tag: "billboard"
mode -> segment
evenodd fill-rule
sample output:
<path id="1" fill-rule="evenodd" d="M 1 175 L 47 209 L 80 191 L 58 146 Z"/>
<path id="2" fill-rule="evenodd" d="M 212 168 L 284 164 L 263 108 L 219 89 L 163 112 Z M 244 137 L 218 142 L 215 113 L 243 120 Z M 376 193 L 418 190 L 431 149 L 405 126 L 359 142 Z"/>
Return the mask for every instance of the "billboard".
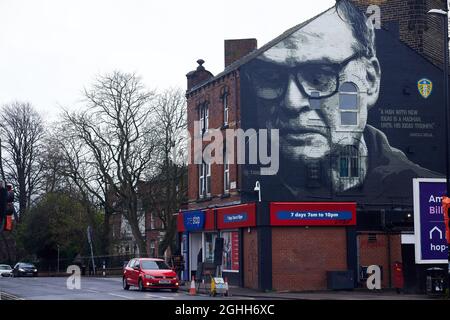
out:
<path id="1" fill-rule="evenodd" d="M 446 179 L 423 179 L 414 179 L 413 183 L 414 201 L 414 217 L 415 239 L 415 259 L 417 264 L 429 264 L 448 263 L 448 247 L 445 235 L 445 227 L 442 206 L 442 198 L 446 192 Z"/>
<path id="2" fill-rule="evenodd" d="M 443 141 L 444 133 L 443 102 L 442 71 L 399 40 L 397 26 L 386 29 L 375 29 L 366 19 L 365 15 L 349 1 L 341 1 L 336 6 L 307 22 L 291 29 L 262 48 L 248 61 L 240 67 L 241 75 L 242 126 L 244 130 L 255 129 L 279 129 L 279 171 L 274 175 L 261 175 L 262 164 L 246 164 L 243 173 L 244 190 L 253 190 L 257 180 L 261 183 L 264 201 L 351 201 L 369 205 L 392 204 L 412 207 L 413 199 L 411 185 L 413 178 L 441 178 L 445 169 Z M 256 200 L 254 194 L 248 197 L 248 201 Z"/>

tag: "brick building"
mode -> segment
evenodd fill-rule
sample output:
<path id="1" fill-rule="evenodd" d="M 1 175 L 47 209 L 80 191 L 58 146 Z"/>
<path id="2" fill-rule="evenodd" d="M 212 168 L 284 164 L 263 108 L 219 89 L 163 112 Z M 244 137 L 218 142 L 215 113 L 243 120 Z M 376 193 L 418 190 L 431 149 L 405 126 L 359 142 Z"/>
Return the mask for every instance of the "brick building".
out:
<path id="1" fill-rule="evenodd" d="M 365 267 L 375 264 L 382 268 L 382 287 L 391 287 L 393 280 L 392 268 L 395 262 L 403 262 L 407 291 L 424 290 L 424 267 L 414 264 L 413 230 L 413 178 L 442 178 L 445 171 L 444 150 L 440 146 L 444 140 L 442 80 L 442 25 L 425 13 L 432 8 L 443 8 L 446 2 L 434 0 L 350 1 L 342 0 L 334 7 L 288 30 L 258 49 L 256 39 L 225 40 L 225 70 L 215 76 L 204 68 L 204 60 L 199 60 L 197 69 L 187 74 L 188 129 L 192 139 L 189 170 L 188 209 L 180 213 L 177 221 L 186 262 L 185 279 L 195 272 L 200 262 L 213 262 L 216 238 L 224 238 L 222 270 L 230 282 L 246 287 L 264 290 L 323 290 L 339 275 L 355 286 L 363 286 Z M 223 159 L 222 163 L 210 163 L 204 158 L 195 162 L 200 137 L 201 152 L 208 154 L 220 133 L 225 141 L 210 155 Z M 242 129 L 246 161 L 237 164 L 239 139 L 225 134 L 232 129 Z M 373 3 L 380 7 L 381 29 L 366 19 Z M 257 138 L 258 161 L 251 161 L 252 136 Z M 279 169 L 274 164 L 276 150 L 269 147 L 279 141 Z M 279 136 L 270 135 L 277 128 Z M 269 174 L 268 167 L 278 169 Z M 261 129 L 270 129 L 266 136 Z M 431 84 L 428 90 L 422 83 Z M 399 117 L 403 114 L 415 117 Z"/>

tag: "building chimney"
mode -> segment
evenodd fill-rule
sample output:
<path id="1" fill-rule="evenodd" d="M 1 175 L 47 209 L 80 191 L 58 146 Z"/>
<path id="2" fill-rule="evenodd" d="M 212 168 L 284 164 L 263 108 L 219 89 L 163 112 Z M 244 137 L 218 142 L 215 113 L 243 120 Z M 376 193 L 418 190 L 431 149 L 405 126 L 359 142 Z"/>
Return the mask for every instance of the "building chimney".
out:
<path id="1" fill-rule="evenodd" d="M 198 59 L 200 60 L 197 60 L 198 66 L 196 70 L 190 72 L 186 75 L 187 79 L 187 89 L 188 91 L 192 89 L 194 87 L 200 84 L 205 82 L 209 79 L 213 77 L 214 77 L 212 73 L 206 70 L 204 66 L 202 65 L 206 62 L 202 59 Z"/>
<path id="2" fill-rule="evenodd" d="M 245 39 L 225 40 L 224 44 L 225 52 L 225 68 L 234 62 L 238 60 L 253 51 L 257 49 L 257 40 L 253 38 L 254 39 Z"/>

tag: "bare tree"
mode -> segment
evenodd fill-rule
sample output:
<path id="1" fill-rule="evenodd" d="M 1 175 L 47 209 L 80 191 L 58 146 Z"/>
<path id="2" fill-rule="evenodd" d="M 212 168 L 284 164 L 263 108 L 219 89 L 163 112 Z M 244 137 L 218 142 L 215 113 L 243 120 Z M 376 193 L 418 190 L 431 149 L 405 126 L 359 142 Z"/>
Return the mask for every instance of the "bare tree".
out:
<path id="1" fill-rule="evenodd" d="M 88 152 L 89 165 L 96 169 L 106 188 L 104 191 L 115 201 L 115 210 L 119 209 L 128 222 L 141 254 L 147 253 L 145 239 L 141 232 L 139 226 L 140 217 L 143 213 L 138 209 L 138 183 L 152 166 L 156 142 L 156 133 L 154 129 L 151 114 L 152 107 L 150 103 L 154 97 L 154 93 L 146 91 L 139 78 L 133 74 L 114 72 L 99 77 L 89 90 L 85 90 L 85 96 L 87 100 L 87 108 L 80 112 L 73 113 L 65 112 L 64 117 L 65 125 L 70 126 L 77 137 L 82 140 Z"/>
<path id="2" fill-rule="evenodd" d="M 157 169 L 157 174 L 150 178 L 148 178 L 150 186 L 146 196 L 148 210 L 155 212 L 162 222 L 165 232 L 164 237 L 159 246 L 159 252 L 164 252 L 169 247 L 173 253 L 175 243 L 176 229 L 176 219 L 174 215 L 180 208 L 181 203 L 185 200 L 187 192 L 187 172 L 186 168 L 187 152 L 187 139 L 186 132 L 187 124 L 186 101 L 183 91 L 179 89 L 168 89 L 158 95 L 156 105 L 154 110 L 156 119 L 159 140 L 158 149 L 159 159 Z"/>
<path id="3" fill-rule="evenodd" d="M 110 218 L 114 210 L 111 192 L 108 191 L 108 181 L 99 169 L 98 165 L 91 165 L 95 162 L 90 149 L 79 136 L 78 132 L 74 130 L 76 126 L 68 126 L 60 125 L 55 128 L 52 134 L 51 143 L 52 154 L 48 157 L 58 159 L 49 171 L 49 181 L 48 185 L 53 187 L 58 180 L 68 180 L 62 185 L 66 190 L 73 188 L 77 194 L 79 194 L 82 202 L 86 204 L 88 219 L 94 220 L 95 207 L 103 209 L 104 215 L 102 234 L 102 247 L 101 249 L 104 254 L 109 254 L 111 241 L 110 232 Z M 57 169 L 57 173 L 53 172 Z M 92 225 L 95 223 L 90 221 Z M 49 163 L 54 163 L 50 160 Z"/>
<path id="4" fill-rule="evenodd" d="M 41 156 L 42 142 L 45 134 L 43 121 L 41 117 L 35 110 L 30 103 L 24 102 L 15 102 L 1 107 L 0 120 L 0 125 L 1 147 L 2 152 L 1 173 L 7 181 L 16 186 L 16 191 L 18 195 L 19 205 L 19 217 L 23 217 L 30 205 L 32 198 L 39 190 L 42 179 L 42 165 Z"/>

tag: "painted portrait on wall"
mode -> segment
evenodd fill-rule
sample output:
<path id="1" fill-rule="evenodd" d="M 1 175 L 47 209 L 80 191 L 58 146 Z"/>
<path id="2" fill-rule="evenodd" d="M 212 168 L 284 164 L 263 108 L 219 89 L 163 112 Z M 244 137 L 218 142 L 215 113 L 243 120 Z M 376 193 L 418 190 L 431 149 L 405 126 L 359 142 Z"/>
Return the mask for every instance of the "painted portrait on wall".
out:
<path id="1" fill-rule="evenodd" d="M 401 150 L 393 147 L 385 134 L 380 129 L 368 124 L 369 111 L 376 105 L 379 98 L 383 71 L 378 58 L 373 24 L 350 1 L 342 0 L 334 7 L 290 32 L 242 67 L 244 112 L 248 109 L 247 118 L 242 122 L 249 127 L 280 129 L 280 169 L 275 177 L 249 177 L 249 188 L 259 179 L 270 185 L 271 189 L 266 195 L 274 197 L 270 200 L 283 200 L 319 198 L 334 198 L 347 195 L 364 197 L 370 201 L 376 202 L 388 196 L 410 197 L 413 177 L 441 177 L 442 175 L 412 162 Z"/>

